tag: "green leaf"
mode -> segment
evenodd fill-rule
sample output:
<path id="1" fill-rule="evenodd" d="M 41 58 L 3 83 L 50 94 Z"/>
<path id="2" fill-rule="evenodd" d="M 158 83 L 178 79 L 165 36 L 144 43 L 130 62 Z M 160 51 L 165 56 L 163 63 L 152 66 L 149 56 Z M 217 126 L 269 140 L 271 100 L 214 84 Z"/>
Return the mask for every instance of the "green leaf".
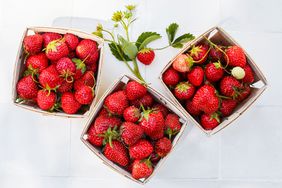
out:
<path id="1" fill-rule="evenodd" d="M 169 43 L 170 44 L 172 43 L 175 37 L 176 32 L 178 28 L 179 27 L 177 23 L 173 23 L 171 24 L 166 28 L 166 32 L 168 37 Z"/>
<path id="2" fill-rule="evenodd" d="M 131 59 L 127 56 L 125 55 L 120 45 L 114 43 L 110 43 L 108 44 L 110 49 L 112 53 L 112 55 L 114 55 L 118 60 L 122 61 L 126 60 L 127 61 L 131 61 Z M 120 50 L 120 54 L 119 52 Z"/>
<path id="3" fill-rule="evenodd" d="M 121 48 L 126 56 L 127 56 L 131 59 L 134 59 L 135 58 L 137 53 L 138 53 L 138 50 L 136 46 L 132 43 L 123 38 L 122 36 L 118 35 L 118 39 L 121 45 Z"/>
<path id="4" fill-rule="evenodd" d="M 193 34 L 187 33 L 185 34 L 184 34 L 175 39 L 172 43 L 172 47 L 177 48 L 182 48 L 184 43 L 185 43 L 194 39 L 195 38 Z"/>
<path id="5" fill-rule="evenodd" d="M 161 38 L 161 35 L 155 32 L 143 32 L 138 38 L 136 42 L 136 45 L 139 50 L 143 48 L 151 42 L 160 38 Z"/>

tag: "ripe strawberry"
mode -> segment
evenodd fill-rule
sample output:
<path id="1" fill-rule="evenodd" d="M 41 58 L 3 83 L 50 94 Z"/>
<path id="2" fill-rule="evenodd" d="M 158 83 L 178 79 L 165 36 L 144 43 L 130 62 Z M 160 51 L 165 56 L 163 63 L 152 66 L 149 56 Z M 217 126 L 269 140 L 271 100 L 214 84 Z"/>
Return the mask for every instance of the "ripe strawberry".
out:
<path id="1" fill-rule="evenodd" d="M 228 97 L 237 98 L 238 96 L 239 89 L 241 88 L 241 85 L 239 81 L 235 78 L 231 76 L 226 76 L 221 80 L 220 85 L 220 90 L 222 94 Z"/>
<path id="2" fill-rule="evenodd" d="M 43 40 L 43 44 L 44 48 L 46 48 L 48 44 L 52 41 L 57 40 L 62 38 L 62 36 L 60 34 L 51 32 L 47 32 L 42 34 Z"/>
<path id="3" fill-rule="evenodd" d="M 56 40 L 52 41 L 47 45 L 46 49 L 46 53 L 45 51 L 47 57 L 52 61 L 57 61 L 63 57 L 69 56 L 68 55 L 69 51 L 67 46 L 65 42 L 61 39 Z"/>
<path id="4" fill-rule="evenodd" d="M 150 156 L 154 149 L 152 144 L 148 141 L 144 139 L 140 139 L 134 144 L 130 146 L 129 147 L 129 154 L 132 159 L 144 159 Z"/>
<path id="5" fill-rule="evenodd" d="M 39 90 L 37 94 L 37 103 L 40 109 L 41 108 L 43 110 L 48 110 L 52 111 L 56 102 L 56 100 L 57 98 L 55 93 L 54 92 L 50 92 L 43 90 Z"/>
<path id="6" fill-rule="evenodd" d="M 150 65 L 153 61 L 155 57 L 155 54 L 153 50 L 151 49 L 145 48 L 141 50 L 137 53 L 137 59 L 142 63 L 145 65 Z"/>
<path id="7" fill-rule="evenodd" d="M 122 123 L 120 119 L 116 117 L 112 116 L 108 116 L 102 115 L 104 116 L 99 116 L 95 119 L 94 124 L 95 130 L 97 134 L 103 134 L 110 128 L 112 129 L 116 127 L 119 128 Z"/>
<path id="8" fill-rule="evenodd" d="M 62 58 L 57 61 L 56 68 L 61 77 L 62 77 L 68 82 L 73 82 L 73 76 L 74 76 L 76 71 L 76 67 L 74 63 L 73 64 L 72 60 L 66 57 L 64 57 Z"/>
<path id="9" fill-rule="evenodd" d="M 160 156 L 158 156 L 154 151 L 151 155 L 151 158 L 150 159 L 153 164 L 156 165 L 159 161 L 161 159 Z"/>
<path id="10" fill-rule="evenodd" d="M 193 65 L 193 59 L 189 56 L 185 54 L 181 54 L 173 61 L 172 66 L 173 68 L 179 72 L 186 72 L 190 71 L 190 70 Z"/>
<path id="11" fill-rule="evenodd" d="M 155 151 L 159 157 L 160 156 L 162 158 L 166 156 L 171 150 L 172 148 L 172 144 L 170 140 L 171 139 L 169 139 L 165 137 L 164 137 L 160 139 L 156 142 L 155 147 Z"/>
<path id="12" fill-rule="evenodd" d="M 125 109 L 129 106 L 128 101 L 126 95 L 124 91 L 120 90 L 113 93 L 106 97 L 105 101 L 104 102 L 104 106 L 110 113 L 118 115 L 122 115 Z"/>
<path id="13" fill-rule="evenodd" d="M 180 130 L 181 128 L 181 124 L 179 120 L 179 117 L 175 114 L 170 113 L 170 114 L 167 115 L 165 119 L 165 133 L 169 136 L 170 140 L 172 136 L 177 134 Z"/>
<path id="14" fill-rule="evenodd" d="M 43 38 L 40 34 L 35 34 L 33 35 L 25 36 L 23 41 L 23 45 L 25 52 L 31 55 L 35 54 L 40 52 L 42 48 Z"/>
<path id="15" fill-rule="evenodd" d="M 249 85 L 244 85 L 241 89 L 239 95 L 238 93 L 238 97 L 235 99 L 238 100 L 240 102 L 244 100 L 250 95 L 251 91 L 251 89 Z"/>
<path id="16" fill-rule="evenodd" d="M 96 42 L 89 39 L 84 39 L 80 41 L 76 48 L 76 54 L 79 59 L 85 59 L 85 63 L 88 64 L 86 65 L 96 63 L 99 57 L 99 49 L 97 48 L 97 44 Z"/>
<path id="17" fill-rule="evenodd" d="M 95 63 L 94 63 L 86 65 L 86 69 L 94 72 L 95 74 L 97 72 L 98 68 L 98 62 L 97 62 Z"/>
<path id="18" fill-rule="evenodd" d="M 208 114 L 210 114 L 218 110 L 219 106 L 219 98 L 217 97 L 215 88 L 209 85 L 205 85 L 198 89 L 192 100 L 192 103 L 200 110 Z"/>
<path id="19" fill-rule="evenodd" d="M 218 48 L 212 47 L 211 46 L 210 52 L 209 54 L 212 61 L 214 62 L 218 61 L 222 61 L 223 59 L 223 54 Z M 219 46 L 217 47 L 221 48 L 223 47 Z"/>
<path id="20" fill-rule="evenodd" d="M 123 141 L 126 145 L 130 146 L 134 144 L 140 139 L 141 139 L 144 133 L 143 129 L 138 125 L 135 124 L 131 122 L 125 122 L 121 125 L 120 130 L 120 134 Z"/>
<path id="21" fill-rule="evenodd" d="M 136 160 L 133 162 L 132 169 L 132 177 L 136 179 L 147 178 L 151 175 L 153 171 L 153 167 L 149 159 L 145 159 L 147 160 Z"/>
<path id="22" fill-rule="evenodd" d="M 151 107 L 153 105 L 154 101 L 154 99 L 151 94 L 148 93 L 146 94 L 142 97 L 138 99 L 131 101 L 130 102 L 131 105 L 133 105 L 138 108 L 142 105 L 144 106 L 142 107 Z"/>
<path id="23" fill-rule="evenodd" d="M 51 65 L 45 69 L 40 73 L 39 78 L 39 82 L 45 89 L 50 91 L 51 90 L 56 90 L 60 85 L 62 81 L 62 80 L 59 75 L 56 69 L 55 65 Z"/>
<path id="24" fill-rule="evenodd" d="M 87 139 L 92 145 L 100 147 L 104 144 L 103 143 L 104 137 L 99 135 L 98 133 L 97 135 L 95 128 L 93 124 L 92 124 L 88 130 L 87 133 Z"/>
<path id="25" fill-rule="evenodd" d="M 166 117 L 168 115 L 169 111 L 163 104 L 158 103 L 158 104 L 153 105 L 152 109 L 155 111 L 160 111 L 163 115 L 163 117 Z"/>
<path id="26" fill-rule="evenodd" d="M 237 101 L 235 100 L 229 99 L 225 100 L 227 99 L 222 99 L 221 104 L 220 111 L 222 116 L 225 117 L 226 117 L 232 114 L 232 113 L 236 107 L 237 105 Z"/>
<path id="27" fill-rule="evenodd" d="M 163 75 L 162 78 L 165 84 L 169 86 L 175 86 L 178 82 L 179 84 L 180 78 L 180 76 L 176 70 L 172 68 L 170 68 L 166 70 Z"/>
<path id="28" fill-rule="evenodd" d="M 243 68 L 245 72 L 245 75 L 242 81 L 245 83 L 249 83 L 250 84 L 254 82 L 254 74 L 252 68 L 248 65 L 247 65 L 244 67 Z"/>
<path id="29" fill-rule="evenodd" d="M 136 122 L 140 119 L 141 115 L 140 110 L 134 106 L 130 106 L 126 108 L 123 113 L 123 116 L 125 120 L 126 121 L 135 123 Z"/>
<path id="30" fill-rule="evenodd" d="M 127 166 L 129 162 L 128 153 L 127 155 L 127 150 L 123 144 L 121 142 L 113 140 L 112 143 L 107 143 L 105 147 L 103 152 L 105 156 L 105 157 L 114 162 L 122 166 Z"/>
<path id="31" fill-rule="evenodd" d="M 66 33 L 64 36 L 65 42 L 67 45 L 70 51 L 71 51 L 75 50 L 79 42 L 79 41 L 78 37 L 70 33 Z"/>
<path id="32" fill-rule="evenodd" d="M 151 135 L 150 134 L 150 138 L 153 140 L 157 140 L 160 139 L 164 137 L 164 130 L 159 130 L 161 131 L 158 131 L 154 133 Z"/>
<path id="33" fill-rule="evenodd" d="M 75 98 L 79 103 L 84 105 L 91 104 L 95 95 L 94 92 L 94 91 L 91 87 L 87 86 L 83 86 L 81 87 L 77 90 L 75 92 Z"/>
<path id="34" fill-rule="evenodd" d="M 187 76 L 188 80 L 192 85 L 196 86 L 200 86 L 202 83 L 204 79 L 204 71 L 200 66 L 196 66 L 189 72 L 188 72 Z"/>
<path id="35" fill-rule="evenodd" d="M 74 94 L 70 92 L 66 92 L 62 94 L 61 99 L 61 106 L 64 112 L 68 114 L 74 114 L 78 111 L 81 106 L 81 104 L 75 100 Z"/>
<path id="36" fill-rule="evenodd" d="M 181 83 L 177 84 L 174 90 L 174 94 L 177 99 L 182 100 L 190 99 L 193 95 L 195 92 L 195 87 L 191 84 L 188 82 L 179 82 Z"/>
<path id="37" fill-rule="evenodd" d="M 132 81 L 128 82 L 125 88 L 125 92 L 128 99 L 131 100 L 135 100 L 140 98 L 144 96 L 147 92 L 147 90 L 145 86 L 141 84 L 136 81 Z"/>
<path id="38" fill-rule="evenodd" d="M 17 84 L 17 94 L 18 94 L 20 98 L 25 99 L 31 99 L 36 98 L 37 94 L 38 88 L 31 75 L 24 77 L 19 80 Z"/>
<path id="39" fill-rule="evenodd" d="M 92 71 L 86 71 L 84 75 L 79 79 L 75 80 L 74 85 L 74 89 L 77 90 L 81 87 L 85 85 L 90 87 L 94 87 L 95 83 L 95 79 L 94 74 Z"/>
<path id="40" fill-rule="evenodd" d="M 244 67 L 246 64 L 246 59 L 243 49 L 238 46 L 232 46 L 228 48 L 227 48 L 225 52 L 228 58 L 228 61 L 226 57 L 225 58 L 226 62 L 230 61 L 229 62 L 228 66 L 229 65 L 230 66 L 237 67 L 235 66 Z"/>
<path id="41" fill-rule="evenodd" d="M 198 109 L 197 105 L 192 102 L 194 101 L 187 101 L 186 104 L 186 110 L 192 115 L 196 116 L 200 115 L 201 111 L 201 110 Z"/>
<path id="42" fill-rule="evenodd" d="M 213 62 L 215 63 L 210 63 L 206 65 L 205 70 L 205 74 L 207 79 L 211 82 L 216 82 L 220 80 L 223 76 L 224 74 L 224 70 L 220 62 Z"/>
<path id="43" fill-rule="evenodd" d="M 72 90 L 73 84 L 74 83 L 67 82 L 67 81 L 63 79 L 63 80 L 57 90 L 58 92 L 62 93 L 67 92 Z"/>
<path id="44" fill-rule="evenodd" d="M 203 114 L 201 117 L 201 126 L 206 130 L 211 130 L 218 126 L 220 122 L 220 119 L 217 113 L 212 113 L 214 114 Z"/>
<path id="45" fill-rule="evenodd" d="M 73 62 L 75 63 L 76 69 L 74 77 L 75 81 L 76 80 L 82 77 L 86 70 L 86 66 L 84 62 L 79 59 L 75 58 L 73 58 L 72 61 Z"/>
<path id="46" fill-rule="evenodd" d="M 98 114 L 98 116 L 102 116 L 111 117 L 111 113 L 110 113 L 104 108 L 102 108 Z"/>
<path id="47" fill-rule="evenodd" d="M 40 54 L 32 55 L 31 55 L 27 58 L 26 63 L 26 67 L 28 68 L 28 72 L 31 72 L 33 74 L 41 73 L 44 69 L 48 67 L 48 59 L 45 54 L 46 53 L 38 53 Z"/>
<path id="48" fill-rule="evenodd" d="M 189 52 L 189 54 L 193 59 L 195 63 L 199 63 L 200 64 L 205 62 L 208 56 L 209 48 L 209 46 L 205 44 L 199 44 L 197 45 L 192 47 L 192 48 Z"/>

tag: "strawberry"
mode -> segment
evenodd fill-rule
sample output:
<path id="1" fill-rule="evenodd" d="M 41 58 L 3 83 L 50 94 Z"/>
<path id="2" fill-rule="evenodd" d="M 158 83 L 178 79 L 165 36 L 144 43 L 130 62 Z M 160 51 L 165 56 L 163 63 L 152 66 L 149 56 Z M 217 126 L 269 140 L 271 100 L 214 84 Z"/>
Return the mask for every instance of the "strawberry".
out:
<path id="1" fill-rule="evenodd" d="M 179 120 L 179 117 L 175 114 L 174 114 L 171 113 L 167 115 L 165 119 L 165 132 L 169 137 L 171 140 L 171 136 L 175 135 L 179 132 L 181 128 L 181 124 Z"/>
<path id="2" fill-rule="evenodd" d="M 220 112 L 223 117 L 226 117 L 232 114 L 232 112 L 233 112 L 237 105 L 237 101 L 236 100 L 228 99 L 222 99 L 221 103 Z"/>
<path id="3" fill-rule="evenodd" d="M 52 41 L 57 40 L 62 38 L 62 36 L 60 34 L 51 32 L 47 32 L 42 34 L 43 40 L 43 44 L 44 48 L 46 48 L 48 44 Z"/>
<path id="4" fill-rule="evenodd" d="M 162 79 L 166 85 L 171 86 L 175 86 L 178 82 L 179 84 L 180 78 L 180 76 L 176 70 L 172 68 L 168 68 L 170 69 L 167 69 L 164 73 L 162 77 Z"/>
<path id="5" fill-rule="evenodd" d="M 86 69 L 94 72 L 95 74 L 97 72 L 98 68 L 98 62 L 97 62 L 95 63 L 94 63 L 86 65 Z"/>
<path id="6" fill-rule="evenodd" d="M 164 130 L 159 130 L 161 131 L 158 131 L 150 135 L 150 138 L 153 140 L 157 140 L 163 137 L 164 137 Z"/>
<path id="7" fill-rule="evenodd" d="M 123 116 L 125 120 L 126 121 L 135 123 L 136 122 L 140 119 L 141 115 L 140 110 L 134 106 L 130 106 L 126 108 L 123 113 Z"/>
<path id="8" fill-rule="evenodd" d="M 153 152 L 150 157 L 152 157 L 150 159 L 153 164 L 156 165 L 159 161 L 161 159 L 160 156 L 159 156 L 154 152 Z"/>
<path id="9" fill-rule="evenodd" d="M 154 149 L 152 144 L 148 141 L 144 139 L 140 139 L 134 144 L 130 146 L 129 147 L 129 154 L 132 159 L 144 159 L 150 156 Z"/>
<path id="10" fill-rule="evenodd" d="M 79 79 L 75 80 L 74 85 L 74 89 L 77 90 L 81 87 L 85 85 L 90 87 L 94 87 L 95 83 L 95 79 L 94 74 L 92 71 L 86 71 L 83 76 Z"/>
<path id="11" fill-rule="evenodd" d="M 125 88 L 125 92 L 128 99 L 131 100 L 135 100 L 140 98 L 144 96 L 147 92 L 147 90 L 145 86 L 136 81 L 131 81 L 129 82 L 128 82 Z"/>
<path id="12" fill-rule="evenodd" d="M 245 83 L 249 83 L 250 84 L 254 82 L 254 74 L 252 68 L 248 65 L 247 65 L 244 67 L 243 68 L 245 72 L 245 75 L 242 81 Z"/>
<path id="13" fill-rule="evenodd" d="M 191 84 L 188 82 L 179 82 L 181 83 L 177 84 L 174 90 L 174 94 L 177 99 L 182 100 L 190 99 L 193 95 L 195 92 L 195 87 Z"/>
<path id="14" fill-rule="evenodd" d="M 239 94 L 237 98 L 235 99 L 238 100 L 240 102 L 244 100 L 250 95 L 251 91 L 251 89 L 249 85 L 244 85 L 241 89 Z"/>
<path id="15" fill-rule="evenodd" d="M 62 81 L 62 80 L 59 75 L 59 74 L 56 69 L 55 65 L 51 65 L 45 69 L 40 73 L 39 78 L 39 82 L 45 89 L 50 91 L 51 90 L 56 90 L 60 85 Z"/>
<path id="16" fill-rule="evenodd" d="M 135 124 L 131 122 L 125 122 L 121 125 L 120 130 L 120 134 L 123 141 L 126 145 L 131 146 L 136 143 L 139 139 L 141 139 L 144 133 L 143 129 L 138 125 Z"/>
<path id="17" fill-rule="evenodd" d="M 113 93 L 106 97 L 105 101 L 104 102 L 104 106 L 110 113 L 118 115 L 122 115 L 125 109 L 129 106 L 128 101 L 126 95 L 124 91 L 120 90 Z"/>
<path id="18" fill-rule="evenodd" d="M 50 92 L 43 90 L 39 90 L 37 94 L 37 103 L 40 109 L 41 108 L 43 110 L 48 110 L 52 111 L 56 102 L 57 97 L 55 93 L 54 92 Z"/>
<path id="19" fill-rule="evenodd" d="M 37 94 L 38 88 L 31 75 L 24 77 L 19 80 L 16 87 L 17 87 L 17 94 L 18 94 L 20 98 L 25 99 L 31 99 L 36 98 Z"/>
<path id="20" fill-rule="evenodd" d="M 223 55 L 222 50 L 221 52 L 218 48 L 222 48 L 221 46 L 217 46 L 219 47 L 217 48 L 215 47 L 211 47 L 209 54 L 212 61 L 216 62 L 217 61 L 222 61 L 223 59 Z"/>
<path id="21" fill-rule="evenodd" d="M 82 77 L 86 70 L 86 66 L 83 60 L 82 62 L 80 59 L 74 58 L 73 57 L 72 62 L 73 62 L 75 63 L 76 69 L 74 77 L 75 81 L 76 80 Z"/>
<path id="22" fill-rule="evenodd" d="M 114 129 L 115 127 L 118 128 L 120 127 L 122 123 L 120 119 L 116 117 L 112 116 L 107 116 L 103 115 L 105 116 L 99 116 L 95 119 L 94 124 L 95 130 L 97 134 L 104 134 L 110 127 L 110 129 Z"/>
<path id="23" fill-rule="evenodd" d="M 214 114 L 204 114 L 202 115 L 200 120 L 201 122 L 201 126 L 206 130 L 211 130 L 218 126 L 220 122 L 220 119 L 217 113 L 212 113 Z"/>
<path id="24" fill-rule="evenodd" d="M 76 54 L 79 59 L 85 59 L 85 63 L 88 64 L 86 65 L 96 63 L 99 57 L 99 51 L 97 47 L 97 43 L 96 42 L 89 39 L 84 39 L 80 41 L 76 48 Z"/>
<path id="25" fill-rule="evenodd" d="M 239 81 L 235 78 L 231 76 L 226 76 L 221 80 L 220 85 L 220 90 L 222 94 L 228 97 L 237 98 L 238 96 L 239 89 L 241 88 L 241 85 Z"/>
<path id="26" fill-rule="evenodd" d="M 23 42 L 23 46 L 26 53 L 32 55 L 40 52 L 42 48 L 43 41 L 43 37 L 39 34 L 35 34 L 33 35 L 25 36 Z"/>
<path id="27" fill-rule="evenodd" d="M 121 142 L 113 140 L 112 143 L 107 143 L 104 148 L 103 152 L 105 156 L 105 157 L 121 166 L 127 166 L 129 162 L 128 153 L 127 155 L 127 150 L 123 144 Z"/>
<path id="28" fill-rule="evenodd" d="M 104 138 L 98 134 L 96 132 L 94 125 L 92 124 L 88 130 L 87 133 L 87 139 L 92 145 L 100 147 L 104 144 L 103 143 Z"/>
<path id="29" fill-rule="evenodd" d="M 94 92 L 94 91 L 91 87 L 87 86 L 83 85 L 85 86 L 80 87 L 79 89 L 75 91 L 75 98 L 79 103 L 84 105 L 91 104 L 95 95 Z"/>
<path id="30" fill-rule="evenodd" d="M 226 63 L 227 61 L 229 66 L 237 67 L 235 66 L 244 67 L 246 64 L 246 59 L 243 49 L 238 46 L 232 46 L 228 48 L 225 51 L 225 52 L 227 56 L 226 58 L 225 56 Z M 228 60 L 227 58 L 228 57 Z"/>
<path id="31" fill-rule="evenodd" d="M 79 42 L 79 41 L 78 37 L 70 33 L 66 33 L 64 36 L 65 42 L 67 45 L 70 51 L 75 50 Z"/>
<path id="32" fill-rule="evenodd" d="M 69 52 L 68 48 L 66 44 L 63 39 L 59 39 L 49 42 L 49 43 L 46 48 L 46 52 L 45 52 L 47 57 L 52 61 L 57 61 L 63 57 L 64 57 L 68 56 Z"/>
<path id="33" fill-rule="evenodd" d="M 73 82 L 73 74 L 74 76 L 76 71 L 76 67 L 75 65 L 72 61 L 72 60 L 66 57 L 64 57 L 62 58 L 57 61 L 56 68 L 61 77 L 62 77 L 68 82 Z"/>
<path id="34" fill-rule="evenodd" d="M 153 167 L 150 160 L 148 159 L 144 160 L 136 160 L 133 162 L 132 169 L 132 177 L 135 179 L 147 178 L 151 175 L 153 171 Z"/>
<path id="35" fill-rule="evenodd" d="M 188 52 L 191 57 L 192 57 L 194 62 L 200 64 L 205 62 L 208 56 L 209 48 L 209 46 L 205 44 L 199 44 L 197 45 L 192 47 L 192 49 Z"/>
<path id="36" fill-rule="evenodd" d="M 191 84 L 195 86 L 199 86 L 203 83 L 204 77 L 204 71 L 200 66 L 196 66 L 189 72 L 188 72 L 187 76 L 188 80 Z"/>
<path id="37" fill-rule="evenodd" d="M 207 79 L 211 82 L 216 82 L 220 80 L 223 76 L 224 74 L 224 70 L 220 62 L 216 62 L 212 63 L 208 63 L 205 68 L 205 74 Z"/>
<path id="38" fill-rule="evenodd" d="M 137 99 L 129 102 L 131 103 L 129 104 L 133 105 L 138 108 L 142 105 L 145 107 L 151 107 L 153 105 L 154 101 L 154 99 L 151 94 L 148 93 L 146 94 L 142 97 L 139 99 Z"/>
<path id="39" fill-rule="evenodd" d="M 28 68 L 28 72 L 31 72 L 33 74 L 41 73 L 44 69 L 48 67 L 48 59 L 45 54 L 46 53 L 38 53 L 40 54 L 32 55 L 31 55 L 27 58 L 26 63 L 26 67 Z"/>
<path id="40" fill-rule="evenodd" d="M 78 111 L 81 106 L 82 105 L 78 102 L 76 100 L 73 93 L 69 92 L 66 92 L 62 94 L 61 99 L 61 106 L 64 112 L 68 114 L 74 114 Z"/>
<path id="41" fill-rule="evenodd" d="M 214 87 L 209 85 L 205 85 L 198 89 L 192 100 L 192 103 L 200 110 L 208 114 L 210 114 L 218 110 L 219 106 L 219 99 L 216 94 L 216 91 Z"/>
<path id="42" fill-rule="evenodd" d="M 195 103 L 192 102 L 194 101 L 187 101 L 186 104 L 186 110 L 192 115 L 196 116 L 200 115 L 201 111 L 201 109 L 200 111 Z"/>
<path id="43" fill-rule="evenodd" d="M 102 108 L 98 114 L 98 116 L 102 116 L 111 117 L 111 113 L 110 113 L 104 108 Z"/>
<path id="44" fill-rule="evenodd" d="M 62 93 L 67 92 L 72 90 L 73 84 L 74 83 L 67 82 L 67 81 L 63 79 L 63 80 L 58 88 L 58 91 Z"/>
<path id="45" fill-rule="evenodd" d="M 156 142 L 155 146 L 155 150 L 156 154 L 162 158 L 166 156 L 171 150 L 172 148 L 172 144 L 170 140 L 171 139 L 169 139 L 165 137 L 164 137 L 160 139 Z"/>
<path id="46" fill-rule="evenodd" d="M 185 54 L 181 54 L 173 61 L 172 66 L 176 71 L 181 72 L 186 72 L 190 71 L 190 70 L 193 65 L 193 59 L 189 56 Z"/>
<path id="47" fill-rule="evenodd" d="M 162 104 L 158 103 L 158 104 L 153 105 L 152 109 L 156 111 L 160 111 L 163 115 L 163 117 L 166 117 L 169 112 L 169 110 Z"/>
<path id="48" fill-rule="evenodd" d="M 137 53 L 137 59 L 142 63 L 145 65 L 150 65 L 153 61 L 155 57 L 155 54 L 153 50 L 151 49 L 145 48 L 141 50 Z"/>

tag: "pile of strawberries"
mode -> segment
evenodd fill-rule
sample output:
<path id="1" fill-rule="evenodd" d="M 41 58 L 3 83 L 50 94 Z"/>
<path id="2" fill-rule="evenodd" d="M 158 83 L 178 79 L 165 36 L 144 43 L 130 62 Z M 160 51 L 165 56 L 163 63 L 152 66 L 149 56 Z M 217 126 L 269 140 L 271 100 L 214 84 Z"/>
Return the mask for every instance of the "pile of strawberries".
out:
<path id="1" fill-rule="evenodd" d="M 17 82 L 17 91 L 18 97 L 17 101 L 23 103 L 35 104 L 41 109 L 47 111 L 62 111 L 68 114 L 83 113 L 88 109 L 94 97 L 94 92 L 95 80 L 98 65 L 99 53 L 98 47 L 95 41 L 88 39 L 82 39 L 70 33 L 62 35 L 58 33 L 48 32 L 43 33 L 38 33 L 24 37 L 23 46 L 26 55 L 24 72 L 21 79 Z"/>
<path id="2" fill-rule="evenodd" d="M 254 74 L 252 69 L 248 63 L 243 50 L 238 46 L 221 46 L 214 43 L 207 39 L 206 42 L 202 42 L 192 47 L 191 49 L 180 55 L 172 62 L 172 66 L 166 70 L 162 76 L 162 79 L 177 99 L 183 106 L 201 125 L 206 130 L 211 130 L 218 126 L 224 117 L 230 116 L 238 104 L 240 103 L 250 95 L 251 91 L 250 85 L 254 82 Z"/>
<path id="3" fill-rule="evenodd" d="M 107 96 L 104 101 L 103 107 L 95 119 L 94 119 L 87 132 L 87 140 L 94 146 L 102 150 L 105 157 L 132 173 L 132 177 L 136 179 L 147 178 L 152 174 L 154 167 L 162 157 L 165 157 L 170 151 L 172 147 L 172 141 L 177 133 L 179 132 L 182 126 L 177 115 L 170 111 L 163 105 L 154 100 L 153 96 L 148 92 L 146 86 L 143 85 L 135 81 L 129 81 L 125 86 L 123 90 L 117 90 Z"/>

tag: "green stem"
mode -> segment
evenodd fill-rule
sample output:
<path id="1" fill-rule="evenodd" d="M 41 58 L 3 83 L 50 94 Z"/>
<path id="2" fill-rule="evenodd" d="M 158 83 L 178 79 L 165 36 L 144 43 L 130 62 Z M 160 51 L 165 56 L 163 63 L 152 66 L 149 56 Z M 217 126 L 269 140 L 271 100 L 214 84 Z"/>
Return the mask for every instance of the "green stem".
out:
<path id="1" fill-rule="evenodd" d="M 130 42 L 128 30 L 128 26 L 130 25 L 124 24 L 126 23 L 122 20 L 121 19 L 121 23 L 125 31 L 127 40 Z"/>
<path id="2" fill-rule="evenodd" d="M 172 45 L 168 45 L 160 48 L 151 49 L 154 50 L 162 50 L 167 48 L 171 46 Z"/>
<path id="3" fill-rule="evenodd" d="M 143 82 L 146 83 L 146 82 L 142 76 L 141 76 L 138 65 L 136 59 L 134 59 L 132 60 L 134 67 L 134 75 Z"/>

